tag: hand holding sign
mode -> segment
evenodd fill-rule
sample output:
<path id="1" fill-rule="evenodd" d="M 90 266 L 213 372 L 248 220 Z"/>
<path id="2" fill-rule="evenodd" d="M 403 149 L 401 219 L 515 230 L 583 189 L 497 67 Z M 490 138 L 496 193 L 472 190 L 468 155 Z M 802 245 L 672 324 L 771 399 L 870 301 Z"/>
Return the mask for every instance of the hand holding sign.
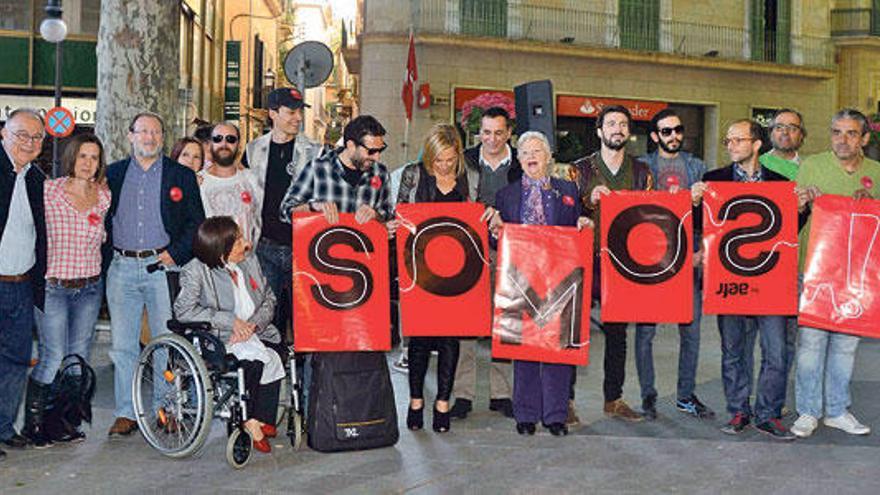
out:
<path id="1" fill-rule="evenodd" d="M 863 188 L 856 191 L 853 196 L 856 199 L 872 199 L 873 197 L 871 191 L 873 187 L 873 180 L 868 176 L 863 176 L 860 181 Z"/>

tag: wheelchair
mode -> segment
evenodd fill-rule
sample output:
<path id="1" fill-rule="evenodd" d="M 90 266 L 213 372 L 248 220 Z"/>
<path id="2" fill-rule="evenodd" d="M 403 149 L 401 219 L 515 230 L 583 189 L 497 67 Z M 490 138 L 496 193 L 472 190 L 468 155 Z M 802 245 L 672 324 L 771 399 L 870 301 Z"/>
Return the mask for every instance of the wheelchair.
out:
<path id="1" fill-rule="evenodd" d="M 147 443 L 164 455 L 173 458 L 182 458 L 199 454 L 209 435 L 213 418 L 225 419 L 227 433 L 226 460 L 235 469 L 242 469 L 252 457 L 253 439 L 244 426 L 247 415 L 248 392 L 245 387 L 244 372 L 232 354 L 227 354 L 223 343 L 207 322 L 182 323 L 176 320 L 168 320 L 169 332 L 152 339 L 141 352 L 133 379 L 132 395 L 136 419 L 140 430 Z M 286 363 L 286 378 L 282 383 L 276 427 L 287 417 L 287 435 L 295 451 L 301 448 L 304 436 L 300 381 L 297 375 L 296 357 L 290 345 Z"/>

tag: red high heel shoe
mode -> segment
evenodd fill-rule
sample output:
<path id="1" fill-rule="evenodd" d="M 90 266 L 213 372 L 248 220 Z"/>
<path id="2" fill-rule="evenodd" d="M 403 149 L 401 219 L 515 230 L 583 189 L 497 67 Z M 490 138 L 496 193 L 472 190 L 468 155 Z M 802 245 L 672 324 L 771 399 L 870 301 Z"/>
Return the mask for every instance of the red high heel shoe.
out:
<path id="1" fill-rule="evenodd" d="M 277 437 L 277 430 L 275 426 L 270 424 L 261 424 L 261 430 L 264 436 L 269 438 L 273 438 Z"/>
<path id="2" fill-rule="evenodd" d="M 267 453 L 267 454 L 271 452 L 271 446 L 269 442 L 267 437 L 265 437 L 259 441 L 255 440 L 253 441 L 253 445 L 255 449 L 263 453 Z"/>

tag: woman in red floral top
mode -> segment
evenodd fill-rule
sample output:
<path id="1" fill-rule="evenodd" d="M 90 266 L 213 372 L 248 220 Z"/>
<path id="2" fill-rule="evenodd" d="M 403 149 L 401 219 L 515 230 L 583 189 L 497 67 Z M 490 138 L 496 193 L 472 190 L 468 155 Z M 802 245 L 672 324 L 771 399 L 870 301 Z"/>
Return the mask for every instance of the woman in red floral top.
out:
<path id="1" fill-rule="evenodd" d="M 44 314 L 39 331 L 39 360 L 28 383 L 25 433 L 36 447 L 46 447 L 53 441 L 81 441 L 86 436 L 77 429 L 72 429 L 59 438 L 47 438 L 42 422 L 43 411 L 49 389 L 64 357 L 76 353 L 87 360 L 103 293 L 103 283 L 101 279 L 101 245 L 106 237 L 104 218 L 111 201 L 111 194 L 104 181 L 105 161 L 103 147 L 99 139 L 90 133 L 74 136 L 67 144 L 62 159 L 62 164 L 67 176 L 44 182 L 44 199 L 48 249 L 46 279 L 46 300 Z"/>

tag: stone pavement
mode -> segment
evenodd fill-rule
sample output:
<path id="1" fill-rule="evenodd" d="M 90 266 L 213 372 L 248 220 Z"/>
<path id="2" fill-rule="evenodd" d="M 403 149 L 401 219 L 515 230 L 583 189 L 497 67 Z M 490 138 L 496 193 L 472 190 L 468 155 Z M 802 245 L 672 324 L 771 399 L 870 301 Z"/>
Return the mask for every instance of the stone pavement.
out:
<path id="1" fill-rule="evenodd" d="M 880 433 L 856 438 L 821 426 L 813 438 L 787 443 L 775 442 L 752 429 L 737 438 L 724 435 L 718 429 L 726 419 L 721 385 L 719 340 L 713 316 L 704 318 L 697 394 L 720 414 L 715 421 L 703 421 L 680 414 L 673 406 L 677 364 L 678 335 L 672 326 L 661 326 L 654 343 L 660 418 L 655 422 L 632 425 L 604 418 L 601 411 L 601 367 L 604 339 L 597 332 L 592 334 L 591 365 L 578 371 L 577 406 L 583 425 L 560 439 L 540 428 L 534 438 L 516 435 L 513 421 L 488 411 L 485 395 L 478 399 L 474 412 L 466 420 L 453 422 L 451 433 L 440 435 L 429 431 L 411 432 L 403 428 L 399 443 L 392 448 L 350 453 L 323 454 L 307 450 L 293 451 L 285 439 L 276 441 L 271 455 L 257 454 L 242 472 L 231 469 L 224 460 L 225 438 L 223 425 L 215 421 L 210 439 L 199 457 L 180 460 L 164 458 L 149 447 L 140 436 L 109 440 L 105 434 L 112 420 L 112 372 L 105 343 L 96 343 L 93 358 L 99 378 L 94 424 L 85 443 L 42 450 L 8 451 L 8 458 L 0 464 L 0 494 L 77 493 L 475 493 L 774 493 L 821 494 L 880 493 Z M 854 413 L 865 423 L 880 429 L 880 401 L 877 394 L 880 377 L 880 343 L 865 339 L 860 346 L 853 383 Z M 631 344 L 625 397 L 634 407 L 640 404 Z M 402 425 L 408 400 L 407 376 L 392 372 Z M 480 394 L 486 394 L 487 369 L 480 368 Z M 426 398 L 433 395 L 433 375 L 429 374 Z M 788 405 L 794 405 L 791 384 Z"/>

